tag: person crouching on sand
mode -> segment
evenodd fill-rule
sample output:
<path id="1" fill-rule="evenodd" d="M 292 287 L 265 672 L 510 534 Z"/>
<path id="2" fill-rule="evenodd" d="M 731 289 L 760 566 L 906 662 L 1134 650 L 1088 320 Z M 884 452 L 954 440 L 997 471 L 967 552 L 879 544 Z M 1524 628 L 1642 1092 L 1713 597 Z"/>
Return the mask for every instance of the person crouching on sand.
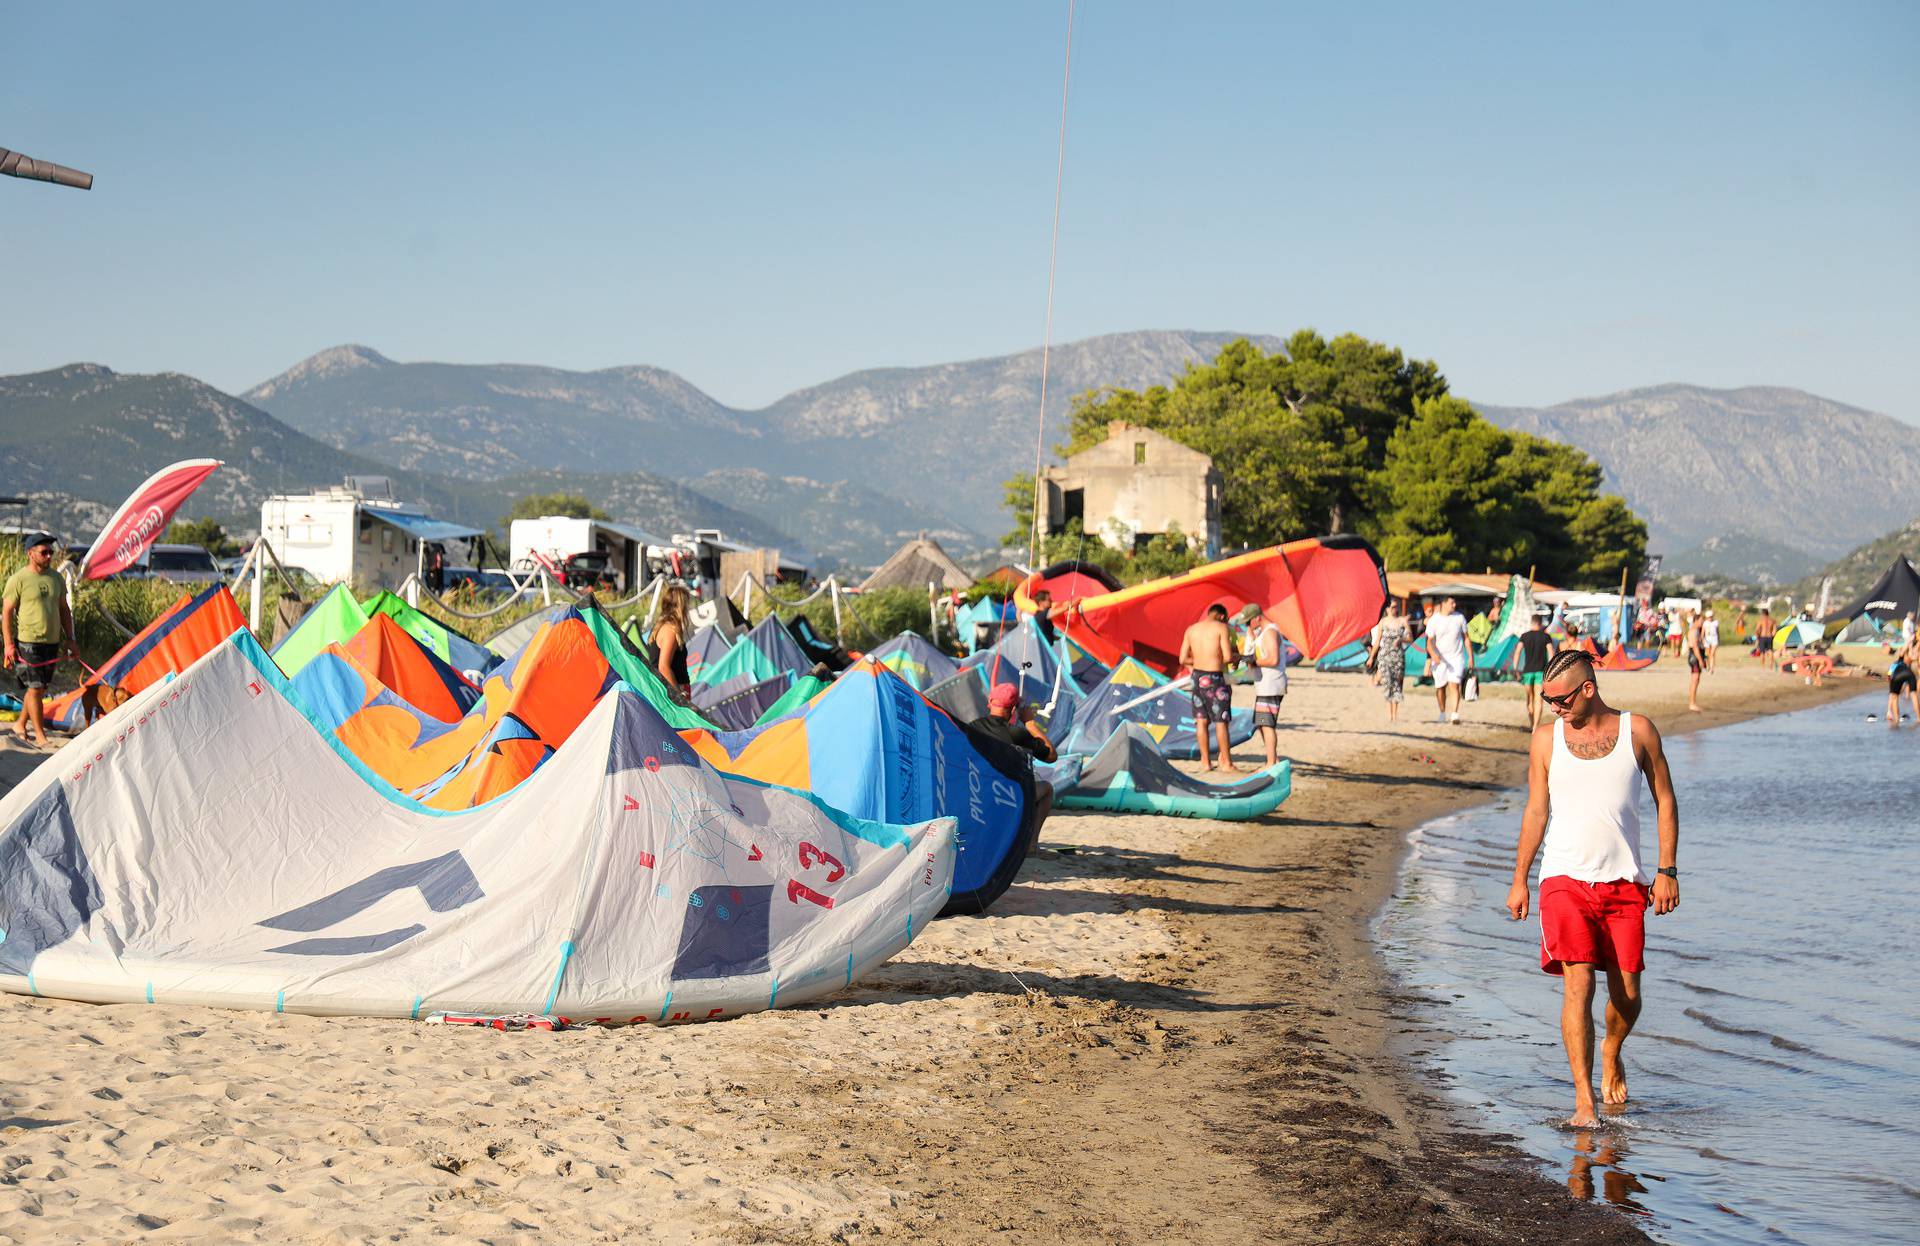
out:
<path id="1" fill-rule="evenodd" d="M 1605 1034 L 1601 1047 L 1602 1102 L 1618 1106 L 1629 1098 L 1622 1048 L 1641 1011 L 1645 908 L 1664 916 L 1679 904 L 1677 860 L 1678 810 L 1659 732 L 1645 716 L 1615 710 L 1601 699 L 1590 658 L 1568 650 L 1550 660 L 1541 696 L 1558 721 L 1532 733 L 1527 794 L 1507 908 L 1516 922 L 1529 915 L 1529 871 L 1544 842 L 1540 873 L 1541 969 L 1563 976 L 1562 1036 L 1574 1084 L 1575 1106 L 1568 1126 L 1598 1126 L 1592 1083 L 1593 1043 L 1592 1007 L 1596 967 L 1605 974 L 1608 991 Z M 1642 862 L 1640 794 L 1643 784 L 1651 789 L 1657 813 L 1659 869 L 1649 872 Z"/>
<path id="2" fill-rule="evenodd" d="M 1224 605 L 1214 603 L 1185 631 L 1178 656 L 1179 663 L 1190 670 L 1192 682 L 1191 700 L 1200 761 L 1204 770 L 1238 771 L 1230 756 L 1231 689 L 1225 672 L 1238 658 Z M 1217 737 L 1220 759 L 1216 764 L 1209 752 L 1209 730 Z"/>
<path id="3" fill-rule="evenodd" d="M 1057 754 L 1050 740 L 1038 723 L 1033 707 L 1023 703 L 1017 684 L 999 683 L 989 693 L 989 716 L 966 723 L 968 728 L 1020 749 L 1036 760 L 1050 763 L 1057 760 Z M 1035 835 L 1053 809 L 1053 789 L 1047 781 L 1035 779 L 1037 809 L 1035 823 Z"/>

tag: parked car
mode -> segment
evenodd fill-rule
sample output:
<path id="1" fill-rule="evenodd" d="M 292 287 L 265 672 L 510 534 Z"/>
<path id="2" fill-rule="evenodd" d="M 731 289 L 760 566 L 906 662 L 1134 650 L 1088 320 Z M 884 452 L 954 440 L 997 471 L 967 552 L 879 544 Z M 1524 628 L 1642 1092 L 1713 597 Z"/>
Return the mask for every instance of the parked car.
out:
<path id="1" fill-rule="evenodd" d="M 201 546 L 178 544 L 156 544 L 149 549 L 146 561 L 146 572 L 149 577 L 184 584 L 208 584 L 224 582 L 219 566 L 212 554 Z"/>

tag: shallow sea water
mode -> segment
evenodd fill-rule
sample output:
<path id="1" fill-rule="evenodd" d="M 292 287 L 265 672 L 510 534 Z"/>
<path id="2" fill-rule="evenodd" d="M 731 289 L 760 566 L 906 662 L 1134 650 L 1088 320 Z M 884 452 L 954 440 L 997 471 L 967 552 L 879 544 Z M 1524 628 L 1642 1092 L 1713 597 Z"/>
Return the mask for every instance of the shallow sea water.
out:
<path id="1" fill-rule="evenodd" d="M 1455 1098 L 1561 1175 L 1577 1197 L 1608 1201 L 1638 1216 L 1653 1237 L 1683 1243 L 1920 1243 L 1920 995 L 1912 981 L 1920 930 L 1920 728 L 1866 721 L 1884 710 L 1884 693 L 1670 739 L 1667 746 L 1680 809 L 1682 905 L 1673 915 L 1649 918 L 1644 1014 L 1625 1050 L 1632 1101 L 1597 1131 L 1564 1128 L 1573 1100 L 1557 1024 L 1561 980 L 1538 970 L 1538 915 L 1514 924 L 1503 909 L 1524 793 L 1416 828 L 1397 892 L 1375 922 L 1386 963 L 1421 1002 L 1414 1051 Z M 1644 852 L 1656 851 L 1651 798 L 1643 794 Z"/>

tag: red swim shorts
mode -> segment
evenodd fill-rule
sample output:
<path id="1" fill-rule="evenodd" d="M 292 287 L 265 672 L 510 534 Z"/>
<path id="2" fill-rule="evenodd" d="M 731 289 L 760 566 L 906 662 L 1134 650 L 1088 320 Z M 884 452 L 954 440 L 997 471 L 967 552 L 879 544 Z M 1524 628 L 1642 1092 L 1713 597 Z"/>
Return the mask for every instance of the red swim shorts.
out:
<path id="1" fill-rule="evenodd" d="M 1542 879 L 1539 890 L 1539 912 L 1541 923 L 1541 967 L 1546 973 L 1562 974 L 1562 962 L 1587 963 L 1633 973 L 1643 972 L 1645 913 L 1650 903 L 1651 889 L 1631 880 L 1588 884 L 1562 875 Z"/>

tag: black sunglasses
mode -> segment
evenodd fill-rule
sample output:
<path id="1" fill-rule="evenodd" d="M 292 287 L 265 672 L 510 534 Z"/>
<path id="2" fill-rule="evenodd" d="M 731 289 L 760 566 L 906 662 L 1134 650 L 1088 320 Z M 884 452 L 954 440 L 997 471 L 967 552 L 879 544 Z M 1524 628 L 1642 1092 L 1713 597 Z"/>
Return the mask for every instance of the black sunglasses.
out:
<path id="1" fill-rule="evenodd" d="M 1564 709 L 1568 707 L 1573 699 L 1581 694 L 1589 681 L 1583 681 L 1581 685 L 1572 691 L 1559 696 L 1541 693 L 1542 700 L 1549 705 L 1557 708 Z"/>

